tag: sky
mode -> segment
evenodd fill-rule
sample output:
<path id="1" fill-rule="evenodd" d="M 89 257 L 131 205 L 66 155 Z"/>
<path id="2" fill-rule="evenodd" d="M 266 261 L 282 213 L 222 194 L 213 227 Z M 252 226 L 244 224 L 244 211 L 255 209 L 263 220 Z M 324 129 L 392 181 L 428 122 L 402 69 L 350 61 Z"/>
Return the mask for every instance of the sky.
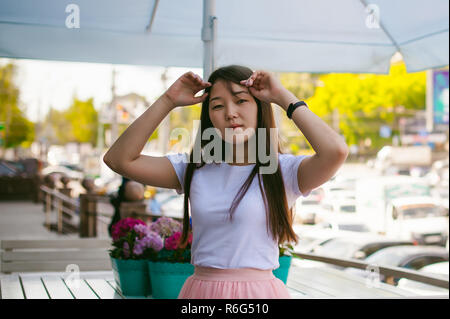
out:
<path id="1" fill-rule="evenodd" d="M 161 75 L 166 69 L 165 67 L 117 65 L 98 63 L 86 63 L 51 61 L 23 59 L 12 59 L 0 58 L 0 66 L 11 62 L 18 66 L 15 82 L 20 91 L 20 106 L 25 108 L 27 118 L 34 122 L 44 119 L 50 107 L 59 110 L 67 109 L 70 105 L 74 95 L 83 100 L 94 97 L 94 107 L 99 111 L 103 103 L 107 103 L 111 101 L 112 69 L 116 69 L 116 95 L 124 95 L 132 92 L 145 96 L 148 101 L 152 103 L 180 76 L 187 71 L 192 71 L 200 76 L 204 75 L 202 69 L 190 68 L 167 68 L 166 89 L 161 80 Z"/>

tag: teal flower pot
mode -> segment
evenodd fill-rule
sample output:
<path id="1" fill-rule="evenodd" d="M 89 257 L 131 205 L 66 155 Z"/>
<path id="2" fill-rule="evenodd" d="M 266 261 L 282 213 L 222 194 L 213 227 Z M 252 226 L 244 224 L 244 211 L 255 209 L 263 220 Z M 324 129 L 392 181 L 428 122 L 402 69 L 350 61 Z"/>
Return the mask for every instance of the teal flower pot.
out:
<path id="1" fill-rule="evenodd" d="M 134 296 L 145 297 L 151 294 L 151 285 L 148 270 L 147 260 L 123 260 L 110 257 L 114 276 L 116 284 L 119 286 L 121 291 L 124 296 Z"/>
<path id="2" fill-rule="evenodd" d="M 152 297 L 155 299 L 177 299 L 178 296 L 184 283 L 188 277 L 194 274 L 194 266 L 190 263 L 180 263 L 158 262 L 154 262 L 148 261 L 148 267 L 151 280 L 152 292 Z"/>
<path id="3" fill-rule="evenodd" d="M 280 267 L 272 271 L 275 276 L 276 277 L 281 280 L 286 284 L 288 276 L 289 270 L 291 264 L 292 256 L 281 256 L 280 258 L 279 256 L 279 261 Z"/>

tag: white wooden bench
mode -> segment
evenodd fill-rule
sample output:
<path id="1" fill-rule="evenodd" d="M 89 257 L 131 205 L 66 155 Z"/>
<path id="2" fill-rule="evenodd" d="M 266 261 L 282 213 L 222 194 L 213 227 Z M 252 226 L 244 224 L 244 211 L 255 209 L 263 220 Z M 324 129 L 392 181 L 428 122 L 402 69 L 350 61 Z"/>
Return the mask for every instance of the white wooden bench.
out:
<path id="1" fill-rule="evenodd" d="M 34 240 L 2 240 L 0 246 L 1 250 L 1 257 L 0 272 L 4 273 L 21 272 L 45 272 L 52 271 L 61 272 L 78 270 L 83 271 L 112 270 L 111 262 L 109 256 L 108 251 L 111 247 L 111 240 L 107 239 L 87 238 L 82 239 Z"/>

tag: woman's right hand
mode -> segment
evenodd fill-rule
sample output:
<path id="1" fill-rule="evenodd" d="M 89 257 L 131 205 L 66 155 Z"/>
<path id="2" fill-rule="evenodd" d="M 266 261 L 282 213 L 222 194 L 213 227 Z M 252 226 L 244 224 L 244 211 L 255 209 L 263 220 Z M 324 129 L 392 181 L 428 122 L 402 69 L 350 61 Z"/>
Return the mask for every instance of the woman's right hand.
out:
<path id="1" fill-rule="evenodd" d="M 167 90 L 164 94 L 172 103 L 173 107 L 182 106 L 193 105 L 198 103 L 202 103 L 207 97 L 209 93 L 205 93 L 198 97 L 194 97 L 198 92 L 212 85 L 211 83 L 203 81 L 200 76 L 197 75 L 190 71 L 184 74 L 175 81 Z"/>

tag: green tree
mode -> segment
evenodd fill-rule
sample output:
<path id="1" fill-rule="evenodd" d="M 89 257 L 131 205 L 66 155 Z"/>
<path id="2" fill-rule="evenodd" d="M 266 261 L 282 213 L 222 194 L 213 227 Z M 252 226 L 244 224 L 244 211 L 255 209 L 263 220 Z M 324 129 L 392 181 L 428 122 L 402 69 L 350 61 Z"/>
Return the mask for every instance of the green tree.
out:
<path id="1" fill-rule="evenodd" d="M 302 73 L 280 73 L 279 78 L 284 87 L 296 95 L 295 96 L 302 100 L 306 100 L 314 94 L 319 78 L 320 74 Z M 285 115 L 281 117 L 280 137 L 280 141 L 284 150 L 295 154 L 305 153 L 305 150 L 309 150 L 308 154 L 312 152 L 312 148 L 296 126 L 295 123 Z M 273 105 L 274 109 L 280 107 Z"/>
<path id="2" fill-rule="evenodd" d="M 43 130 L 42 134 L 47 138 L 49 144 L 63 145 L 69 142 L 73 139 L 72 134 L 71 125 L 69 121 L 65 115 L 65 111 L 60 111 L 51 107 L 45 118 L 43 125 Z"/>
<path id="3" fill-rule="evenodd" d="M 379 137 L 379 130 L 382 125 L 390 125 L 394 134 L 398 135 L 398 117 L 403 116 L 408 116 L 419 110 L 425 110 L 426 78 L 426 72 L 407 73 L 403 61 L 392 65 L 388 75 L 363 74 L 338 74 L 334 73 L 321 75 L 317 83 L 313 95 L 305 99 L 312 111 L 334 128 L 333 112 L 337 112 L 338 116 L 339 133 L 344 136 L 348 145 L 354 144 L 361 145 L 366 138 L 370 138 L 372 142 L 372 149 L 377 149 L 386 144 L 390 143 L 390 139 Z M 291 121 L 287 124 L 291 128 L 297 126 Z M 298 135 L 290 139 L 298 143 Z M 301 99 L 306 97 L 297 95 Z"/>
<path id="4" fill-rule="evenodd" d="M 4 132 L 0 135 L 2 138 L 2 148 L 8 148 L 20 146 L 25 147 L 29 147 L 34 139 L 34 123 L 28 120 L 24 115 L 26 110 L 25 107 L 19 107 L 19 90 L 14 81 L 17 67 L 13 63 L 9 63 L 3 66 L 0 66 L 0 122 L 3 122 L 4 129 L 0 132 Z"/>
<path id="5" fill-rule="evenodd" d="M 98 114 L 94 107 L 93 98 L 89 98 L 88 100 L 84 101 L 78 99 L 74 96 L 72 104 L 65 112 L 65 117 L 70 124 L 71 130 L 71 142 L 86 143 L 96 144 L 97 140 Z"/>
<path id="6" fill-rule="evenodd" d="M 51 144 L 63 145 L 70 142 L 85 143 L 90 143 L 96 146 L 97 138 L 98 115 L 93 105 L 93 98 L 90 98 L 85 101 L 80 100 L 74 96 L 71 106 L 67 109 L 61 111 L 51 108 L 47 114 L 43 126 L 43 133 Z"/>

